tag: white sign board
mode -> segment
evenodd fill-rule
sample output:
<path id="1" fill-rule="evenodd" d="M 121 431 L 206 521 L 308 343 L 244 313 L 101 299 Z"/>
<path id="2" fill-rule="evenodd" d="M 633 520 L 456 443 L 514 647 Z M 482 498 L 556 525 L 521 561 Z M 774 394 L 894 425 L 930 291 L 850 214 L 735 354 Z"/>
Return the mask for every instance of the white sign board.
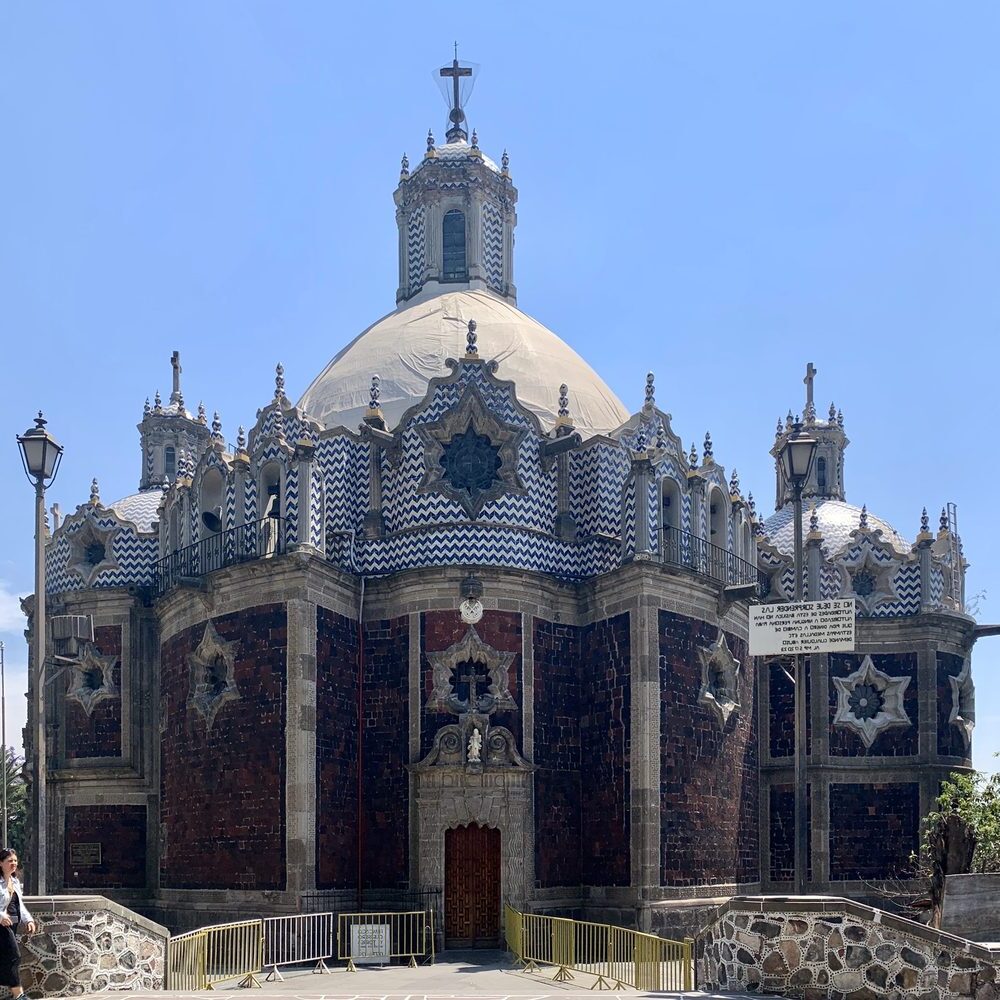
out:
<path id="1" fill-rule="evenodd" d="M 391 956 L 391 924 L 351 924 L 351 956 L 356 964 L 388 964 Z"/>
<path id="2" fill-rule="evenodd" d="M 756 656 L 786 655 L 851 651 L 855 650 L 855 599 L 756 605 L 750 607 L 750 654 Z"/>

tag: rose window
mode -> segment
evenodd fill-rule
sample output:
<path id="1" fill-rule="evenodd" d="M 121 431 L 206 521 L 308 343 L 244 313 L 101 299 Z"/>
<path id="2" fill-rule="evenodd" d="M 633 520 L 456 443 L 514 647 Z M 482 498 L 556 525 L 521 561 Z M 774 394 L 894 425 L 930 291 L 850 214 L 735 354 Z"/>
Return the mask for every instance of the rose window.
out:
<path id="1" fill-rule="evenodd" d="M 444 445 L 440 461 L 445 477 L 453 489 L 474 493 L 487 491 L 498 478 L 497 473 L 502 463 L 499 445 L 493 445 L 488 436 L 479 434 L 470 426 L 465 432 L 454 435 L 448 443 Z"/>

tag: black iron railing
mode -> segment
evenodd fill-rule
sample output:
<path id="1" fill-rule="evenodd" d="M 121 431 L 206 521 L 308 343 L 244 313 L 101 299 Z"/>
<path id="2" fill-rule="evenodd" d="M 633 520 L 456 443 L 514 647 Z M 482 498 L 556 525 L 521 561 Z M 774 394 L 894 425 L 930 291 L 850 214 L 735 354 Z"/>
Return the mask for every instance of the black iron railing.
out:
<path id="1" fill-rule="evenodd" d="M 185 580 L 196 580 L 211 572 L 228 566 L 282 554 L 285 549 L 286 523 L 284 518 L 266 517 L 261 520 L 240 525 L 211 535 L 174 552 L 158 561 L 154 583 L 154 592 L 158 596 Z"/>
<path id="2" fill-rule="evenodd" d="M 761 593 L 762 575 L 757 566 L 714 544 L 689 532 L 667 525 L 662 531 L 663 557 L 664 562 L 716 580 L 726 586 L 755 586 L 758 597 Z"/>

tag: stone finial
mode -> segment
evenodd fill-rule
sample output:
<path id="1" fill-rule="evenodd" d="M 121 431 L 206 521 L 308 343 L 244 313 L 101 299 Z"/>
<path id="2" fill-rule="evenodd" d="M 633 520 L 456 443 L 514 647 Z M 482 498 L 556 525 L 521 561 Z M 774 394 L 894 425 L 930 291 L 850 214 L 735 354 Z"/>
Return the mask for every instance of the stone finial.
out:
<path id="1" fill-rule="evenodd" d="M 783 433 L 785 428 L 785 424 L 783 420 L 779 416 L 777 423 L 775 434 L 775 439 L 780 438 Z"/>
<path id="2" fill-rule="evenodd" d="M 818 513 L 816 504 L 813 501 L 810 514 L 809 526 L 810 534 L 814 534 L 818 533 L 819 527 Z"/>
<path id="3" fill-rule="evenodd" d="M 149 415 L 151 411 L 150 402 L 147 396 L 144 403 L 143 412 L 143 416 L 145 417 Z"/>
<path id="4" fill-rule="evenodd" d="M 200 424 L 205 425 L 207 424 L 207 413 L 203 401 L 199 401 L 197 412 L 197 419 Z"/>
<path id="5" fill-rule="evenodd" d="M 507 150 L 505 149 L 502 154 L 501 160 L 502 174 L 505 176 L 509 173 L 509 156 Z"/>
<path id="6" fill-rule="evenodd" d="M 828 419 L 831 424 L 836 422 L 837 416 L 837 411 L 834 403 L 831 402 L 828 413 Z"/>
<path id="7" fill-rule="evenodd" d="M 869 527 L 867 507 L 863 504 L 859 519 L 859 528 L 866 531 Z"/>
<path id="8" fill-rule="evenodd" d="M 569 409 L 568 386 L 564 382 L 559 388 L 558 415 L 561 418 L 569 418 Z"/>
<path id="9" fill-rule="evenodd" d="M 747 496 L 747 506 L 752 520 L 757 520 L 757 510 L 755 501 L 751 490 Z"/>
<path id="10" fill-rule="evenodd" d="M 246 445 L 247 443 L 245 430 L 242 424 L 238 427 L 237 442 L 237 447 L 238 451 L 243 452 L 246 450 Z"/>
<path id="11" fill-rule="evenodd" d="M 729 488 L 730 495 L 736 497 L 740 496 L 740 483 L 737 470 L 734 468 L 730 479 Z"/>
<path id="12" fill-rule="evenodd" d="M 703 456 L 705 464 L 708 464 L 714 461 L 713 454 L 713 447 L 710 432 L 706 432 L 704 441 Z"/>
<path id="13" fill-rule="evenodd" d="M 161 396 L 158 390 L 154 393 L 154 413 L 162 413 L 162 403 Z"/>
<path id="14" fill-rule="evenodd" d="M 223 443 L 222 426 L 221 420 L 218 411 L 214 411 L 211 427 L 212 438 L 215 443 Z"/>
<path id="15" fill-rule="evenodd" d="M 929 532 L 929 518 L 927 508 L 923 507 L 920 520 L 920 532 L 921 534 Z"/>
<path id="16" fill-rule="evenodd" d="M 89 502 L 91 506 L 97 506 L 101 504 L 98 480 L 95 476 L 92 480 L 90 488 L 90 497 Z"/>
<path id="17" fill-rule="evenodd" d="M 478 356 L 477 339 L 477 322 L 473 319 L 468 320 L 467 335 L 466 357 L 474 357 Z"/>
<path id="18" fill-rule="evenodd" d="M 649 371 L 646 375 L 644 395 L 644 408 L 648 410 L 655 406 L 655 377 L 653 372 Z"/>
<path id="19" fill-rule="evenodd" d="M 688 459 L 690 468 L 693 469 L 697 469 L 699 465 L 696 445 L 693 441 L 692 443 Z"/>
<path id="20" fill-rule="evenodd" d="M 409 162 L 408 157 L 405 152 L 402 156 L 401 162 L 400 179 L 405 179 L 409 177 Z"/>
<path id="21" fill-rule="evenodd" d="M 844 428 L 844 416 L 842 410 L 838 410 L 837 415 L 837 422 L 840 428 Z"/>
<path id="22" fill-rule="evenodd" d="M 471 149 L 478 149 L 478 134 L 476 129 L 474 128 L 472 132 L 471 141 Z"/>
<path id="23" fill-rule="evenodd" d="M 176 399 L 172 398 L 172 402 L 176 401 L 178 413 L 183 415 L 185 411 L 185 404 L 183 394 L 179 389 L 176 394 L 172 394 Z"/>
<path id="24" fill-rule="evenodd" d="M 943 507 L 941 511 L 939 522 L 939 528 L 940 532 L 949 532 L 949 521 L 946 508 Z"/>
<path id="25" fill-rule="evenodd" d="M 791 430 L 795 422 L 791 410 L 789 410 L 787 414 L 785 422 L 785 426 L 786 430 Z"/>
<path id="26" fill-rule="evenodd" d="M 372 375 L 370 384 L 369 403 L 369 409 L 375 410 L 379 408 L 380 404 L 380 377 L 377 373 Z"/>
<path id="27" fill-rule="evenodd" d="M 434 152 L 435 142 L 433 134 L 432 129 L 429 129 L 427 134 L 426 143 L 426 149 L 428 153 Z"/>
<path id="28" fill-rule="evenodd" d="M 279 362 L 276 367 L 274 399 L 281 400 L 285 394 L 285 384 L 283 364 Z"/>
<path id="29" fill-rule="evenodd" d="M 663 450 L 666 446 L 666 435 L 664 426 L 662 420 L 658 420 L 656 426 L 656 448 Z"/>

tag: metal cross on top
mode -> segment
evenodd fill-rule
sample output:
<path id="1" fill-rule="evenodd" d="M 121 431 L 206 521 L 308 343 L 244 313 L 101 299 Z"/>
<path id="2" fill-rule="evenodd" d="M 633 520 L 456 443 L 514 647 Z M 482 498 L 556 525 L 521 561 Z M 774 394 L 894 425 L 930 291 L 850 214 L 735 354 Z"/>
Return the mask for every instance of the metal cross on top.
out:
<path id="1" fill-rule="evenodd" d="M 465 120 L 465 115 L 460 102 L 460 77 L 472 77 L 472 68 L 460 66 L 457 56 L 457 41 L 455 47 L 455 56 L 451 65 L 441 68 L 439 72 L 441 77 L 452 79 L 452 87 L 453 91 L 452 104 L 449 116 L 452 126 L 448 131 L 447 136 L 449 140 L 456 138 L 466 138 L 466 132 L 460 127 Z"/>
<path id="2" fill-rule="evenodd" d="M 807 363 L 806 375 L 803 381 L 807 388 L 806 411 L 807 413 L 812 411 L 814 404 L 814 379 L 818 371 L 814 366 L 812 362 Z"/>

